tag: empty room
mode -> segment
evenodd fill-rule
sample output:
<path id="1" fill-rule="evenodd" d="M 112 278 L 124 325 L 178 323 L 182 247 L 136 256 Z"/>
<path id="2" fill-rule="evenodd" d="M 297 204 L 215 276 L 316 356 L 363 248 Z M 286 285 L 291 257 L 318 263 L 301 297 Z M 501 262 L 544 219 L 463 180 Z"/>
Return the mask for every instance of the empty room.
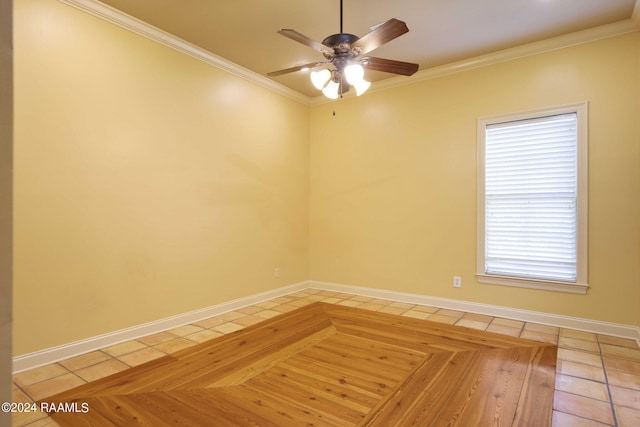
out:
<path id="1" fill-rule="evenodd" d="M 640 0 L 326 1 L 13 0 L 0 2 L 0 201 L 2 421 L 18 426 L 533 426 L 640 426 Z"/>

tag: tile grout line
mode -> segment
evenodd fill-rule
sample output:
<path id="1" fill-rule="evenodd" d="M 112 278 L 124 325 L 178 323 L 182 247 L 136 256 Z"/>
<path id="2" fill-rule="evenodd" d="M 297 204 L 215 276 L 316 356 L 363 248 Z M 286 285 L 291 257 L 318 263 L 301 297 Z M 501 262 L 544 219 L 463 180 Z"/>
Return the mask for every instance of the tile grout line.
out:
<path id="1" fill-rule="evenodd" d="M 495 315 L 488 323 L 485 329 L 486 332 L 493 323 L 496 319 Z"/>
<path id="2" fill-rule="evenodd" d="M 521 336 L 525 329 L 526 322 L 523 321 L 522 324 L 519 329 L 518 337 L 521 338 Z M 557 359 L 557 353 L 556 355 L 556 361 Z"/>

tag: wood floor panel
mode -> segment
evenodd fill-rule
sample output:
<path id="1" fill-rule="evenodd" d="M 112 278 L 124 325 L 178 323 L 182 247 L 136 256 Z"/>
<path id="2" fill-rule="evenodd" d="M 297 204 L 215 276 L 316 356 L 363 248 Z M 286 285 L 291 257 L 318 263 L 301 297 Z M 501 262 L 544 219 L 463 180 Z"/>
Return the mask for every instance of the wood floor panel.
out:
<path id="1" fill-rule="evenodd" d="M 331 327 L 330 320 L 315 315 L 310 317 L 294 318 L 279 326 L 258 329 L 257 333 L 251 330 L 246 335 L 239 331 L 229 334 L 233 338 L 223 343 L 219 347 L 209 348 L 205 351 L 196 348 L 197 353 L 190 355 L 181 353 L 171 371 L 159 376 L 152 385 L 148 383 L 145 388 L 139 390 L 164 390 L 178 388 L 186 388 L 205 387 L 253 363 L 257 363 L 264 358 L 298 342 L 302 339 Z"/>
<path id="2" fill-rule="evenodd" d="M 535 427 L 539 425 L 544 425 L 546 413 L 539 410 L 544 407 L 549 400 L 553 400 L 555 385 L 555 371 L 552 371 L 547 367 L 555 365 L 557 353 L 557 349 L 552 346 L 543 346 L 537 348 L 529 366 L 517 407 L 516 415 L 513 426 L 527 426 Z"/>
<path id="3" fill-rule="evenodd" d="M 401 332 L 401 329 L 397 327 L 387 327 L 380 325 L 362 325 L 351 323 L 345 323 L 338 320 L 334 321 L 336 329 L 339 333 L 362 339 L 380 342 L 389 345 L 408 348 L 416 352 L 425 353 L 436 351 L 454 351 L 461 348 L 458 346 L 453 347 L 447 344 L 434 345 L 432 337 L 421 336 L 423 334 L 410 334 Z"/>
<path id="4" fill-rule="evenodd" d="M 529 348 L 522 351 L 518 349 L 496 349 L 485 352 L 462 352 L 453 354 L 448 362 L 436 373 L 433 369 L 426 366 L 420 370 L 389 399 L 374 418 L 365 425 L 376 426 L 402 425 L 433 426 L 459 425 L 464 426 L 474 425 L 479 420 L 484 420 L 487 425 L 503 425 L 510 426 L 514 417 L 516 406 L 505 401 L 512 395 L 519 395 L 527 364 L 518 363 L 524 358 L 528 361 Z"/>
<path id="5" fill-rule="evenodd" d="M 234 363 L 217 372 L 215 376 L 204 376 L 195 381 L 190 382 L 187 386 L 191 388 L 198 387 L 222 387 L 232 385 L 238 385 L 263 372 L 267 371 L 280 362 L 290 358 L 303 351 L 307 348 L 318 344 L 328 339 L 337 333 L 333 326 L 329 326 L 310 334 L 306 337 L 285 346 L 286 342 L 281 344 L 278 349 L 274 349 L 256 354 L 249 358 L 240 358 Z"/>
<path id="6" fill-rule="evenodd" d="M 505 340 L 503 336 L 487 332 L 482 336 L 477 336 L 473 329 L 455 326 L 444 325 L 440 323 L 415 319 L 411 322 L 399 322 L 393 325 L 382 322 L 376 323 L 371 322 L 359 323 L 355 320 L 333 319 L 336 329 L 341 333 L 392 344 L 403 343 L 421 352 L 441 350 L 446 351 L 473 350 L 480 350 L 488 348 L 508 348 L 519 343 L 515 341 Z M 421 327 L 414 322 L 422 322 Z"/>
<path id="7" fill-rule="evenodd" d="M 337 381 L 333 382 L 326 381 L 325 377 L 321 377 L 307 370 L 303 371 L 294 368 L 289 365 L 283 366 L 276 366 L 264 374 L 268 376 L 276 376 L 286 378 L 286 381 L 309 390 L 313 389 L 329 399 L 342 402 L 343 404 L 359 408 L 365 407 L 370 410 L 380 399 L 380 395 L 367 392 L 349 384 L 341 384 Z"/>
<path id="8" fill-rule="evenodd" d="M 515 343 L 522 343 L 526 345 L 530 340 L 489 332 L 478 334 L 473 333 L 473 329 L 425 320 L 379 312 L 376 312 L 375 317 L 371 317 L 366 310 L 336 305 L 326 310 L 327 314 L 335 323 L 341 322 L 365 325 L 375 325 L 379 327 L 398 327 L 408 335 L 425 333 L 436 336 L 440 336 L 446 341 L 454 340 L 472 343 L 477 343 L 484 346 L 501 347 L 505 348 L 510 347 Z"/>
<path id="9" fill-rule="evenodd" d="M 426 320 L 403 318 L 392 323 L 386 323 L 387 318 L 380 318 L 364 322 L 361 317 L 343 313 L 340 317 L 331 318 L 338 332 L 362 338 L 395 345 L 409 347 L 417 351 L 424 352 L 441 350 L 447 351 L 484 349 L 490 347 L 505 347 L 501 341 L 490 340 L 485 337 L 479 338 L 469 334 L 469 330 L 458 327 L 452 331 L 444 325 Z"/>
<path id="10" fill-rule="evenodd" d="M 158 361 L 154 361 L 67 392 L 61 399 L 70 399 L 82 394 L 98 392 L 111 395 L 149 392 L 185 388 L 205 387 L 256 361 L 273 354 L 311 335 L 332 327 L 330 319 L 313 310 L 309 313 L 302 312 L 297 316 L 287 316 L 287 321 L 281 324 L 275 324 L 269 320 L 249 330 L 244 335 L 241 331 L 222 337 L 215 346 L 208 342 L 179 352 Z M 161 370 L 154 367 L 161 364 Z"/>
<path id="11" fill-rule="evenodd" d="M 153 393 L 130 394 L 125 397 L 131 404 L 130 406 L 136 410 L 133 414 L 137 420 L 141 419 L 150 421 L 154 425 L 158 426 L 167 425 L 197 426 L 206 424 L 210 418 L 209 414 L 194 410 L 186 411 L 175 411 L 174 409 L 179 402 L 172 393 L 162 392 L 151 392 Z M 216 416 L 220 416 L 217 410 Z"/>
<path id="12" fill-rule="evenodd" d="M 283 426 L 288 425 L 339 426 L 466 426 L 485 425 L 544 427 L 551 423 L 557 347 L 553 345 L 371 311 L 322 303 L 315 303 L 227 335 L 49 398 L 48 402 L 86 401 L 91 409 L 87 414 L 51 413 L 52 417 L 62 426 L 150 426 L 171 425 L 194 426 Z"/>
<path id="13" fill-rule="evenodd" d="M 171 354 L 175 359 L 194 359 L 205 353 L 214 351 L 223 356 L 233 357 L 232 354 L 222 354 L 221 350 L 229 351 L 250 352 L 264 347 L 265 342 L 278 341 L 284 338 L 301 334 L 306 337 L 305 330 L 313 324 L 332 325 L 331 320 L 321 306 L 313 304 L 308 306 L 303 310 L 295 310 L 264 321 L 246 328 L 200 344 L 196 346 L 187 348 Z"/>
<path id="14" fill-rule="evenodd" d="M 302 353 L 289 362 L 300 361 L 307 366 L 314 365 L 329 370 L 333 370 L 342 374 L 345 381 L 357 379 L 366 381 L 372 385 L 376 385 L 383 388 L 394 387 L 405 377 L 400 373 L 388 369 L 372 370 L 371 366 L 364 364 L 356 364 L 359 362 L 353 359 L 346 361 L 339 357 L 334 357 L 328 352 L 320 351 L 316 350 L 310 355 Z"/>
<path id="15" fill-rule="evenodd" d="M 406 419 L 415 420 L 416 425 L 449 425 L 455 423 L 462 425 L 473 425 L 478 419 L 483 420 L 489 425 L 512 425 L 516 409 L 512 396 L 519 396 L 531 349 L 515 348 L 517 349 L 497 349 L 485 352 L 475 352 L 467 367 L 466 373 L 462 375 L 461 370 L 447 369 L 437 383 L 414 404 L 411 412 L 405 415 Z M 437 402 L 441 408 L 438 414 L 425 410 L 424 404 L 432 401 Z M 461 352 L 454 359 L 455 364 Z"/>
<path id="16" fill-rule="evenodd" d="M 240 426 L 247 427 L 281 427 L 283 425 L 261 416 L 255 411 L 250 410 L 246 405 L 246 401 L 234 402 L 218 389 L 210 389 L 204 390 L 198 389 L 196 390 L 184 390 L 175 392 L 176 399 L 185 403 L 188 407 L 193 409 L 202 414 L 208 415 L 208 424 L 195 424 L 198 425 L 212 425 L 212 419 L 221 426 L 230 427 Z"/>
<path id="17" fill-rule="evenodd" d="M 151 426 L 154 421 L 154 418 L 140 417 L 139 415 L 140 411 L 138 407 L 139 403 L 126 396 L 96 397 L 90 398 L 86 401 L 90 406 L 94 425 L 98 427 L 114 425 L 141 426 Z M 95 413 L 98 413 L 101 417 L 96 420 Z M 79 420 L 85 417 L 78 416 Z M 76 424 L 68 424 L 75 426 Z"/>
<path id="18" fill-rule="evenodd" d="M 365 375 L 369 375 L 373 377 L 393 378 L 400 379 L 418 362 L 425 356 L 416 358 L 412 361 L 404 361 L 394 358 L 389 354 L 374 355 L 368 352 L 367 346 L 360 346 L 350 347 L 342 346 L 328 340 L 328 341 L 309 348 L 299 354 L 314 358 L 318 360 L 336 364 L 336 366 L 343 366 L 347 368 L 357 369 Z M 355 343 L 359 340 L 352 340 Z"/>
<path id="19" fill-rule="evenodd" d="M 390 365 L 394 367 L 407 370 L 411 369 L 424 358 L 425 353 L 418 352 L 410 348 L 405 348 L 354 337 L 339 333 L 337 333 L 329 339 L 318 344 L 315 348 L 331 351 L 344 357 L 352 357 L 363 358 L 369 363 L 381 366 Z"/>
<path id="20" fill-rule="evenodd" d="M 294 400 L 308 411 L 312 413 L 322 414 L 324 419 L 329 419 L 329 415 L 336 418 L 336 422 L 348 425 L 357 424 L 371 408 L 356 404 L 352 401 L 348 401 L 345 398 L 335 399 L 333 395 L 323 392 L 323 390 L 314 389 L 304 386 L 299 383 L 289 382 L 285 378 L 266 375 L 262 375 L 251 380 L 246 386 L 251 388 L 257 392 L 279 397 L 284 401 Z"/>
<path id="21" fill-rule="evenodd" d="M 374 397 L 384 396 L 389 393 L 390 387 L 378 378 L 374 380 L 360 378 L 356 374 L 327 363 L 321 363 L 311 359 L 305 360 L 302 356 L 297 358 L 288 360 L 280 365 L 293 372 L 308 372 L 315 377 L 335 385 L 339 385 L 348 389 Z"/>
<path id="22" fill-rule="evenodd" d="M 121 389 L 127 389 L 130 383 L 143 379 L 159 370 L 170 369 L 171 365 L 176 360 L 170 356 L 166 356 L 126 370 L 101 379 L 64 392 L 56 396 L 61 401 L 69 401 L 87 396 L 106 395 L 116 395 L 121 394 Z"/>
<path id="23" fill-rule="evenodd" d="M 331 426 L 348 425 L 344 419 L 340 418 L 332 411 L 323 411 L 310 407 L 301 395 L 292 393 L 286 394 L 274 393 L 273 388 L 266 387 L 262 384 L 255 386 L 246 383 L 239 386 L 234 386 L 219 390 L 229 398 L 255 412 L 261 416 L 283 426 L 309 425 L 318 426 Z"/>
<path id="24" fill-rule="evenodd" d="M 118 413 L 108 413 L 109 417 L 105 417 L 102 415 L 104 411 L 112 412 L 112 409 L 103 408 L 103 402 L 100 401 L 100 398 L 85 398 L 81 401 L 90 405 L 91 416 L 87 417 L 85 413 L 65 412 L 58 412 L 54 417 L 58 424 L 62 426 L 83 427 L 93 427 L 121 425 L 132 426 L 136 424 L 123 420 L 118 420 L 121 422 L 117 423 L 110 421 L 118 417 Z M 110 403 L 118 397 L 114 396 L 109 402 Z M 146 424 L 140 423 L 136 425 L 144 425 Z"/>
<path id="25" fill-rule="evenodd" d="M 142 406 L 140 401 L 128 395 L 122 396 L 96 397 L 85 398 L 82 400 L 89 405 L 90 409 L 89 413 L 90 417 L 85 414 L 74 413 L 72 412 L 66 413 L 62 412 L 55 415 L 55 420 L 61 425 L 66 426 L 81 427 L 88 426 L 95 427 L 118 426 L 141 426 L 150 427 L 156 425 L 163 425 L 164 421 L 156 414 L 151 411 L 149 407 Z"/>
<path id="26" fill-rule="evenodd" d="M 439 352 L 428 355 L 420 366 L 419 366 L 405 378 L 405 381 L 389 393 L 385 399 L 381 399 L 378 404 L 363 420 L 360 425 L 363 426 L 369 426 L 402 425 L 400 424 L 389 424 L 393 422 L 399 422 L 400 418 L 404 412 L 409 410 L 416 401 L 422 397 L 424 393 L 436 384 L 436 381 L 443 376 L 447 366 L 453 363 L 462 370 L 467 367 L 459 361 L 452 362 L 457 353 L 451 353 Z M 436 411 L 438 409 L 432 406 L 432 410 Z"/>

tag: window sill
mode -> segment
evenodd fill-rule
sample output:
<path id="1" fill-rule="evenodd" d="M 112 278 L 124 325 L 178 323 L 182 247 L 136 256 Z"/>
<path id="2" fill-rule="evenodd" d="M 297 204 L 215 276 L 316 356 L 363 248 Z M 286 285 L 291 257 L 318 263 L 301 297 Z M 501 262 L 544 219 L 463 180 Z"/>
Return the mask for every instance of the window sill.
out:
<path id="1" fill-rule="evenodd" d="M 481 283 L 534 289 L 555 291 L 578 294 L 586 294 L 589 286 L 588 284 L 584 284 L 565 282 L 518 278 L 513 277 L 489 275 L 485 274 L 476 274 L 477 280 Z"/>

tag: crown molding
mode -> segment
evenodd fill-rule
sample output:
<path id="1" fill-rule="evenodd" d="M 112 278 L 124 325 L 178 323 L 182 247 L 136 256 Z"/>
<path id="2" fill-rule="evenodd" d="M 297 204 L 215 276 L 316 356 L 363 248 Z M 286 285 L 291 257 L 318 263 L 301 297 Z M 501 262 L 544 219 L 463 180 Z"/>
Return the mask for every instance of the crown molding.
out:
<path id="1" fill-rule="evenodd" d="M 309 97 L 261 75 L 227 60 L 210 52 L 147 23 L 122 12 L 97 0 L 58 0 L 61 2 L 98 18 L 165 46 L 185 54 L 220 69 L 304 104 L 309 105 L 310 101 Z"/>

